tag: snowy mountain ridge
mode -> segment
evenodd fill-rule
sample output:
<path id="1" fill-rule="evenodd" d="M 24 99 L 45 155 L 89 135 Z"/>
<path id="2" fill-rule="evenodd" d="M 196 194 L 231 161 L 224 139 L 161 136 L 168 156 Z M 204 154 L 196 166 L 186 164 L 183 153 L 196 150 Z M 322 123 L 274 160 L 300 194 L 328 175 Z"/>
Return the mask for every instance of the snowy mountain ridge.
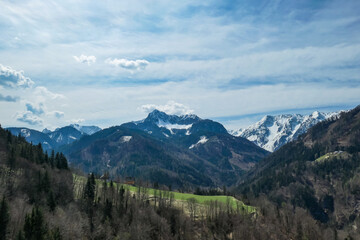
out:
<path id="1" fill-rule="evenodd" d="M 267 150 L 272 152 L 278 149 L 285 144 L 296 139 L 299 136 L 307 131 L 311 127 L 321 121 L 332 118 L 338 118 L 343 111 L 326 113 L 316 111 L 309 115 L 293 114 L 286 114 L 273 116 L 269 115 L 264 116 L 260 121 L 244 129 L 240 129 L 236 131 L 229 131 L 230 134 L 246 138 L 254 143 L 259 146 Z"/>
<path id="2" fill-rule="evenodd" d="M 81 132 L 82 134 L 91 135 L 101 130 L 101 128 L 97 126 L 84 126 L 77 124 L 71 124 L 70 126 Z"/>
<path id="3" fill-rule="evenodd" d="M 20 135 L 24 137 L 28 142 L 32 142 L 33 144 L 37 144 L 41 143 L 44 150 L 49 151 L 58 147 L 62 145 L 69 144 L 75 141 L 80 139 L 83 135 L 91 135 L 101 130 L 102 129 L 96 126 L 83 126 L 76 124 L 71 124 L 71 125 L 55 129 L 56 130 L 52 131 L 46 128 L 41 131 L 41 132 L 36 130 L 25 128 L 19 128 L 13 127 L 7 128 L 12 134 L 16 135 Z"/>

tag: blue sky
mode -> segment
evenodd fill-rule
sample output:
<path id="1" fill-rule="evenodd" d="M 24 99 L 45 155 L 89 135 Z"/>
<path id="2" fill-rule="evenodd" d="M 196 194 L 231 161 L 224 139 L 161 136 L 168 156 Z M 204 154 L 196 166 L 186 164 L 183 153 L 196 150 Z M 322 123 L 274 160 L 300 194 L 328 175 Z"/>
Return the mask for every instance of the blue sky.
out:
<path id="1" fill-rule="evenodd" d="M 36 0 L 8 1 L 1 2 L 0 16 L 0 121 L 3 126 L 24 126 L 40 129 L 46 127 L 53 128 L 71 123 L 94 124 L 105 127 L 143 118 L 151 109 L 158 108 L 173 114 L 195 113 L 201 117 L 218 120 L 230 128 L 246 127 L 266 114 L 295 113 L 309 113 L 315 110 L 332 111 L 351 108 L 360 104 L 360 1 L 309 1 L 305 0 L 263 1 L 258 0 L 238 1 L 87 1 L 44 1 Z"/>

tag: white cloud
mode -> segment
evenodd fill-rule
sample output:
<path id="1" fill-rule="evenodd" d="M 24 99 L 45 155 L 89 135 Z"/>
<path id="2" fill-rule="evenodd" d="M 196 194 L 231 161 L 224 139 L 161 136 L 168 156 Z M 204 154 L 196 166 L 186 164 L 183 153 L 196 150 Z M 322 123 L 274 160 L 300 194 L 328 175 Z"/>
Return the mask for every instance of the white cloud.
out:
<path id="1" fill-rule="evenodd" d="M 0 85 L 7 87 L 13 88 L 20 87 L 27 88 L 31 87 L 34 83 L 31 79 L 25 76 L 23 71 L 19 71 L 15 70 L 10 67 L 1 65 L 0 63 Z"/>
<path id="2" fill-rule="evenodd" d="M 92 65 L 91 64 L 96 62 L 96 57 L 91 55 L 92 56 L 88 56 L 81 54 L 83 55 L 77 56 L 73 56 L 73 57 L 77 62 L 82 63 L 87 63 L 88 65 Z"/>
<path id="3" fill-rule="evenodd" d="M 35 94 L 38 96 L 46 97 L 52 99 L 52 100 L 59 99 L 64 99 L 65 97 L 64 95 L 56 93 L 54 93 L 50 91 L 45 87 L 41 86 L 37 87 L 36 86 L 34 93 Z"/>
<path id="4" fill-rule="evenodd" d="M 41 125 L 43 124 L 43 120 L 40 118 L 36 116 L 31 112 L 30 111 L 27 111 L 23 112 L 19 112 L 17 113 L 15 119 L 21 122 L 27 123 L 31 125 Z"/>
<path id="5" fill-rule="evenodd" d="M 37 104 L 37 105 L 33 103 L 28 102 L 28 103 L 25 104 L 27 111 L 28 111 L 34 114 L 35 115 L 42 115 L 44 112 L 44 104 L 42 103 Z"/>
<path id="6" fill-rule="evenodd" d="M 134 60 L 120 59 L 114 58 L 116 59 L 108 59 L 104 62 L 110 65 L 123 68 L 129 70 L 142 70 L 146 68 L 149 64 L 150 63 L 146 60 Z"/>
<path id="7" fill-rule="evenodd" d="M 79 119 L 73 119 L 65 121 L 72 124 L 79 124 L 85 121 L 85 119 L 81 118 L 77 118 Z"/>
<path id="8" fill-rule="evenodd" d="M 160 105 L 150 104 L 142 105 L 140 108 L 142 111 L 148 113 L 156 109 L 160 111 L 164 112 L 168 114 L 180 115 L 184 115 L 193 113 L 194 111 L 187 106 L 183 105 L 185 104 L 178 103 L 174 101 L 169 101 L 164 105 Z"/>

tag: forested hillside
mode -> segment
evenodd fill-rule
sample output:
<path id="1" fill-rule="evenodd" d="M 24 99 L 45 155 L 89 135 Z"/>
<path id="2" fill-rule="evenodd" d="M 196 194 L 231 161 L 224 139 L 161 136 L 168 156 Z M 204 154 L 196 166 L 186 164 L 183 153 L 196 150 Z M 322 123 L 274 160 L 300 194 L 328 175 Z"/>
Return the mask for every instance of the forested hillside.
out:
<path id="1" fill-rule="evenodd" d="M 79 181 L 79 177 L 74 177 L 67 165 L 66 160 L 62 154 L 50 154 L 44 153 L 40 145 L 34 146 L 26 142 L 23 137 L 11 135 L 9 131 L 0 128 L 0 239 L 31 239 L 35 240 L 48 239 L 287 239 L 288 234 L 282 233 L 279 228 L 257 211 L 253 212 L 247 212 L 241 207 L 234 208 L 229 200 L 225 203 L 210 200 L 200 204 L 196 198 L 191 198 L 180 204 L 172 195 L 165 191 L 157 190 L 157 194 L 153 195 L 145 187 L 138 187 L 136 192 L 120 184 L 97 180 L 92 173 L 88 176 L 86 181 Z M 199 191 L 200 194 L 207 194 L 205 190 Z M 263 229 L 265 223 L 267 228 Z"/>
<path id="2" fill-rule="evenodd" d="M 246 176 L 238 188 L 244 197 L 251 199 L 267 198 L 279 208 L 288 205 L 295 211 L 302 209 L 307 212 L 325 228 L 332 228 L 335 240 L 338 235 L 340 239 L 347 237 L 360 238 L 358 229 L 360 222 L 359 214 L 360 196 L 360 105 L 358 107 L 349 112 L 341 114 L 340 119 L 332 119 L 321 122 L 309 130 L 306 134 L 301 136 L 297 141 L 287 144 L 265 159 L 252 171 Z"/>

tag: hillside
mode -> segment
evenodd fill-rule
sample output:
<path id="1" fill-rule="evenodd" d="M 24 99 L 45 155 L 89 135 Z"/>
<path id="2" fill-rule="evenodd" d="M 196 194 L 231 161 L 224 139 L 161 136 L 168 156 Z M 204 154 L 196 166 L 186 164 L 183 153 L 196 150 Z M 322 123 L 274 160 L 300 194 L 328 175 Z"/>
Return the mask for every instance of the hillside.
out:
<path id="1" fill-rule="evenodd" d="M 238 189 L 249 198 L 258 198 L 265 196 L 279 206 L 290 205 L 294 208 L 306 209 L 314 219 L 338 231 L 340 236 L 346 237 L 347 235 L 359 237 L 357 229 L 359 223 L 360 185 L 360 105 L 347 113 L 341 113 L 340 119 L 329 119 L 319 123 L 313 127 L 305 134 L 295 141 L 287 144 L 266 158 L 254 169 L 247 174 Z"/>
<path id="2" fill-rule="evenodd" d="M 137 186 L 131 186 L 95 179 L 93 173 L 87 177 L 80 177 L 75 175 L 68 169 L 66 160 L 62 154 L 50 155 L 44 154 L 41 145 L 34 146 L 26 142 L 23 137 L 13 136 L 10 132 L 0 128 L 0 239 L 58 240 L 63 239 L 169 239 L 257 239 L 281 236 L 283 235 L 269 230 L 259 232 L 261 226 L 255 218 L 255 209 L 245 205 L 234 197 L 222 196 L 200 196 L 192 194 L 167 191 Z"/>
<path id="3" fill-rule="evenodd" d="M 210 120 L 203 120 L 194 115 L 177 116 L 171 115 L 155 110 L 144 120 L 125 124 L 100 131 L 90 136 L 85 136 L 78 141 L 62 148 L 72 166 L 78 167 L 86 172 L 95 172 L 101 174 L 109 172 L 111 176 L 132 177 L 140 178 L 145 181 L 157 182 L 178 188 L 202 186 L 214 186 L 233 185 L 241 175 L 267 154 L 267 152 L 245 139 L 231 136 L 221 124 Z"/>

